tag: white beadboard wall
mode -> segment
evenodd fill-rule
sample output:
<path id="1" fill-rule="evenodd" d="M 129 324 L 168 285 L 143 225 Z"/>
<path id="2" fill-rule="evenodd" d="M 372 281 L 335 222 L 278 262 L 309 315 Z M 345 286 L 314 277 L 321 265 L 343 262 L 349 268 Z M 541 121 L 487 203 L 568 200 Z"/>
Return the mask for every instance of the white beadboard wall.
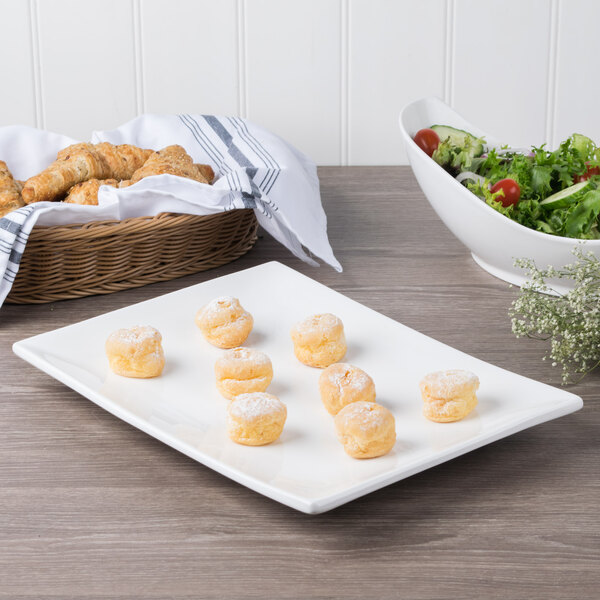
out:
<path id="1" fill-rule="evenodd" d="M 593 57 L 600 55 L 600 2 L 589 0 L 266 0 L 0 0 L 0 53 L 4 58 L 1 68 L 0 125 L 28 124 L 87 140 L 94 129 L 110 129 L 142 113 L 177 113 L 234 114 L 253 120 L 292 142 L 321 165 L 388 165 L 407 163 L 397 128 L 398 111 L 407 103 L 422 96 L 438 95 L 492 136 L 516 145 L 548 143 L 551 147 L 574 131 L 585 133 L 600 142 L 599 79 L 593 75 Z"/>

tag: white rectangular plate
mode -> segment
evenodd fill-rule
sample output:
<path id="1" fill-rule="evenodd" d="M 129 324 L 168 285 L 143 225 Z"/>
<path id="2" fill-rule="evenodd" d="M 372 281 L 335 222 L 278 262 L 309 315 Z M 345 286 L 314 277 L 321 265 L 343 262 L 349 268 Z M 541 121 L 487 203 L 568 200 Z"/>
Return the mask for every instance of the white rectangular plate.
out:
<path id="1" fill-rule="evenodd" d="M 400 324 L 274 261 L 194 286 L 15 343 L 13 352 L 116 416 L 214 470 L 266 496 L 307 513 L 320 513 L 515 432 L 577 410 L 582 406 L 581 397 L 523 377 L 471 357 Z M 321 371 L 303 365 L 295 358 L 289 333 L 291 325 L 309 315 L 326 311 L 338 315 L 344 324 L 349 349 L 344 360 L 369 372 L 376 384 L 378 402 L 391 409 L 396 419 L 398 439 L 393 451 L 382 458 L 358 461 L 347 456 L 335 436 L 333 420 L 320 401 L 317 381 Z M 213 365 L 223 351 L 208 344 L 194 324 L 195 313 L 205 303 L 220 295 L 234 295 L 254 317 L 255 326 L 245 345 L 265 351 L 272 359 L 275 376 L 268 391 L 278 396 L 288 407 L 288 420 L 279 441 L 264 447 L 241 446 L 229 441 L 226 430 L 226 400 L 215 390 Z M 152 325 L 162 333 L 167 364 L 161 377 L 146 380 L 122 378 L 110 372 L 104 352 L 104 341 L 113 330 L 138 324 Z M 436 424 L 423 418 L 418 382 L 427 372 L 451 368 L 468 369 L 479 375 L 479 407 L 463 421 L 449 424 Z"/>

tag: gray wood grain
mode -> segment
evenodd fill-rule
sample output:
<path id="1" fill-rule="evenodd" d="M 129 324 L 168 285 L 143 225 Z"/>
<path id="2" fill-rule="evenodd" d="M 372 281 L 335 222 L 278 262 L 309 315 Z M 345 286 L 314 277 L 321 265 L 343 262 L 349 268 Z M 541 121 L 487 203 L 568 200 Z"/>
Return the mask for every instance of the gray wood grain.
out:
<path id="1" fill-rule="evenodd" d="M 560 374 L 541 358 L 545 348 L 540 342 L 513 339 L 506 312 L 516 291 L 482 271 L 434 215 L 407 167 L 321 168 L 320 175 L 332 246 L 345 269 L 340 275 L 327 267 L 316 269 L 302 264 L 266 235 L 248 255 L 218 270 L 115 294 L 37 306 L 4 306 L 0 311 L 0 442 L 0 597 L 15 599 L 93 600 L 224 598 L 382 599 L 488 598 L 569 599 L 597 598 L 600 587 L 600 529 L 598 515 L 600 492 L 600 374 L 594 374 L 571 389 L 584 398 L 584 410 L 499 441 L 320 516 L 307 516 L 258 495 L 200 465 L 124 423 L 11 354 L 12 342 L 271 259 L 280 261 L 415 329 L 482 359 L 545 382 L 559 384 Z"/>

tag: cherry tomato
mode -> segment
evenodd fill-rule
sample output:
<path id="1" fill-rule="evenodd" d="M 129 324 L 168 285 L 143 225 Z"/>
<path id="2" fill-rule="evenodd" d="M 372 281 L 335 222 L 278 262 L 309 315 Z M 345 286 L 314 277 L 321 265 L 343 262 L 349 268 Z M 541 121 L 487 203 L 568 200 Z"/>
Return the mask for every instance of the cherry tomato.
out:
<path id="1" fill-rule="evenodd" d="M 517 182 L 510 178 L 506 178 L 499 181 L 490 188 L 490 192 L 494 193 L 502 190 L 504 195 L 499 195 L 496 199 L 501 202 L 504 207 L 516 204 L 519 200 L 521 191 Z"/>
<path id="2" fill-rule="evenodd" d="M 576 175 L 574 178 L 574 183 L 578 183 L 587 180 L 591 177 L 595 175 L 600 175 L 600 168 L 596 166 L 597 167 L 590 167 L 588 164 L 586 172 L 580 175 Z"/>
<path id="3" fill-rule="evenodd" d="M 414 138 L 415 143 L 429 156 L 431 157 L 434 152 L 437 148 L 440 142 L 440 139 L 438 135 L 434 130 L 427 128 L 418 131 Z"/>

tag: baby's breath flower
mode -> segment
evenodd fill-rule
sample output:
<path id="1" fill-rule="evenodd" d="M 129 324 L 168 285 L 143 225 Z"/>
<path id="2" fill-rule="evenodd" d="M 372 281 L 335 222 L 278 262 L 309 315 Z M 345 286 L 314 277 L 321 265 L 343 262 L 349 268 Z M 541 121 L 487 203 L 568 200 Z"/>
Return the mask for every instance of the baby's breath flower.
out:
<path id="1" fill-rule="evenodd" d="M 550 340 L 550 350 L 543 360 L 552 359 L 552 366 L 562 365 L 564 383 L 572 382 L 574 373 L 584 375 L 600 365 L 600 261 L 592 252 L 584 253 L 581 247 L 577 247 L 572 251 L 577 260 L 560 269 L 549 267 L 545 269 L 538 269 L 534 262 L 528 259 L 517 259 L 515 265 L 525 269 L 528 280 L 521 288 L 520 296 L 514 301 L 509 312 L 512 322 L 512 331 L 518 337 L 527 337 L 544 340 Z M 571 279 L 575 287 L 567 293 L 557 296 L 550 296 L 543 293 L 551 290 L 551 286 L 546 282 L 550 279 Z"/>

